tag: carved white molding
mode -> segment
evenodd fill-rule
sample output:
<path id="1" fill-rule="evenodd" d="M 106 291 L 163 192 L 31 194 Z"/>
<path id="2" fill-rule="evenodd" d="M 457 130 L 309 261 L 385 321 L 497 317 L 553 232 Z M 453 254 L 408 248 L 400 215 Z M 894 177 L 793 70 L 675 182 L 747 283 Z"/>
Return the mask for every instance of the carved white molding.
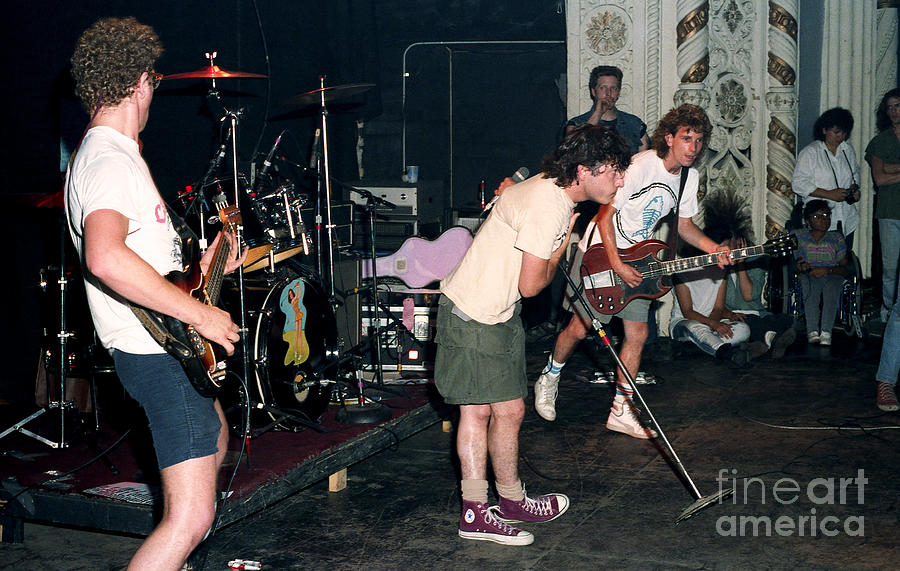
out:
<path id="1" fill-rule="evenodd" d="M 567 0 L 568 49 L 567 74 L 567 105 L 569 117 L 586 112 L 591 105 L 586 83 L 591 68 L 600 64 L 618 65 L 625 75 L 619 107 L 639 115 L 652 131 L 661 116 L 672 107 L 688 101 L 706 109 L 715 127 L 703 169 L 707 193 L 730 185 L 747 194 L 752 206 L 754 231 L 758 239 L 781 228 L 789 216 L 793 202 L 790 186 L 796 155 L 798 92 L 798 45 L 794 27 L 801 19 L 798 0 L 625 0 Z M 850 141 L 862 159 L 866 145 L 875 133 L 874 111 L 884 91 L 897 85 L 897 3 L 889 0 L 822 0 L 824 16 L 820 111 L 838 105 L 851 109 L 856 122 Z M 854 244 L 867 275 L 870 267 L 872 198 L 871 181 L 867 165 L 861 165 L 863 196 L 860 207 L 862 222 Z"/>
<path id="2" fill-rule="evenodd" d="M 567 115 L 571 117 L 589 111 L 592 105 L 587 85 L 591 69 L 598 65 L 615 65 L 623 71 L 623 85 L 617 105 L 620 109 L 638 115 L 651 129 L 669 106 L 663 102 L 663 87 L 668 80 L 666 67 L 672 64 L 663 60 L 664 54 L 663 43 L 668 35 L 663 21 L 665 8 L 660 0 L 644 0 L 620 2 L 611 2 L 607 0 L 567 0 Z"/>

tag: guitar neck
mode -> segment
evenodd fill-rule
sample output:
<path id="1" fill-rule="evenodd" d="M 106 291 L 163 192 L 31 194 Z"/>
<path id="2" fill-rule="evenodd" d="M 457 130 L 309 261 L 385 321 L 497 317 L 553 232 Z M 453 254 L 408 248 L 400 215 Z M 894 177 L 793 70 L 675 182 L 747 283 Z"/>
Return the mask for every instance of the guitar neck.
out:
<path id="1" fill-rule="evenodd" d="M 698 256 L 664 261 L 659 262 L 660 266 L 658 272 L 654 270 L 654 274 L 661 275 L 671 275 L 692 269 L 714 265 L 718 263 L 718 258 L 719 254 L 706 254 Z M 735 261 L 761 255 L 765 253 L 765 245 L 757 245 L 731 250 L 729 258 Z"/>
<path id="2" fill-rule="evenodd" d="M 215 253 L 213 262 L 210 267 L 209 274 L 206 278 L 206 293 L 212 305 L 217 305 L 223 280 L 225 266 L 230 252 L 230 244 L 223 238 L 219 244 Z"/>

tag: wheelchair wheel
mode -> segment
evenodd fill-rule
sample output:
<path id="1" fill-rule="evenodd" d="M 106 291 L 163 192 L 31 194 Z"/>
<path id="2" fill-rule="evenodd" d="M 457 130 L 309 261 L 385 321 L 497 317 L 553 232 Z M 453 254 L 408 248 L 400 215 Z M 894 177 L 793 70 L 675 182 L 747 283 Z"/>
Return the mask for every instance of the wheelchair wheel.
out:
<path id="1" fill-rule="evenodd" d="M 856 255 L 850 251 L 850 264 L 851 273 L 844 282 L 841 296 L 838 319 L 842 327 L 848 336 L 853 336 L 863 339 L 867 333 L 862 324 L 862 275 L 861 266 Z"/>

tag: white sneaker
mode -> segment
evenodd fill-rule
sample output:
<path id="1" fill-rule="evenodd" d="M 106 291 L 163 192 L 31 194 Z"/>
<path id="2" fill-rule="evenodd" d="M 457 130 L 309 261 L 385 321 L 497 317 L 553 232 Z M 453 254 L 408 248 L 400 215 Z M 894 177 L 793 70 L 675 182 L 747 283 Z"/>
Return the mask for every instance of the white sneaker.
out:
<path id="1" fill-rule="evenodd" d="M 820 333 L 819 340 L 819 344 L 823 346 L 830 346 L 832 343 L 832 336 L 830 332 L 824 331 Z"/>
<path id="2" fill-rule="evenodd" d="M 821 339 L 819 331 L 811 331 L 807 333 L 808 344 L 815 344 L 819 343 Z"/>
<path id="3" fill-rule="evenodd" d="M 629 400 L 614 399 L 606 425 L 607 429 L 618 432 L 637 438 L 646 439 L 657 438 L 658 435 L 656 431 L 643 426 L 639 418 L 638 413 Z"/>
<path id="4" fill-rule="evenodd" d="M 552 421 L 556 420 L 555 401 L 558 395 L 558 386 L 559 376 L 552 376 L 548 373 L 542 373 L 535 383 L 534 388 L 535 401 L 534 405 L 536 411 L 540 417 L 548 421 Z"/>

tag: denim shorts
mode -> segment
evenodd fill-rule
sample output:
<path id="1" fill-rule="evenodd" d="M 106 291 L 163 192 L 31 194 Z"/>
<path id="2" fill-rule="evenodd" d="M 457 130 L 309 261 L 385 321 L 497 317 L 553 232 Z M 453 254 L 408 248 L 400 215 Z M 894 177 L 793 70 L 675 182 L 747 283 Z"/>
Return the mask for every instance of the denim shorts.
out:
<path id="1" fill-rule="evenodd" d="M 216 453 L 221 422 L 214 405 L 216 400 L 201 396 L 191 384 L 179 362 L 168 354 L 132 354 L 116 350 L 112 352 L 116 370 L 122 384 L 131 396 L 143 407 L 149 423 L 160 470 L 190 459 L 208 456 Z"/>
<path id="2" fill-rule="evenodd" d="M 454 303 L 442 295 L 439 305 L 436 327 L 435 385 L 448 404 L 485 404 L 509 401 L 527 396 L 527 387 L 524 330 L 520 315 L 520 304 L 509 321 L 492 325 L 486 325 L 473 320 L 466 321 L 453 312 Z"/>

